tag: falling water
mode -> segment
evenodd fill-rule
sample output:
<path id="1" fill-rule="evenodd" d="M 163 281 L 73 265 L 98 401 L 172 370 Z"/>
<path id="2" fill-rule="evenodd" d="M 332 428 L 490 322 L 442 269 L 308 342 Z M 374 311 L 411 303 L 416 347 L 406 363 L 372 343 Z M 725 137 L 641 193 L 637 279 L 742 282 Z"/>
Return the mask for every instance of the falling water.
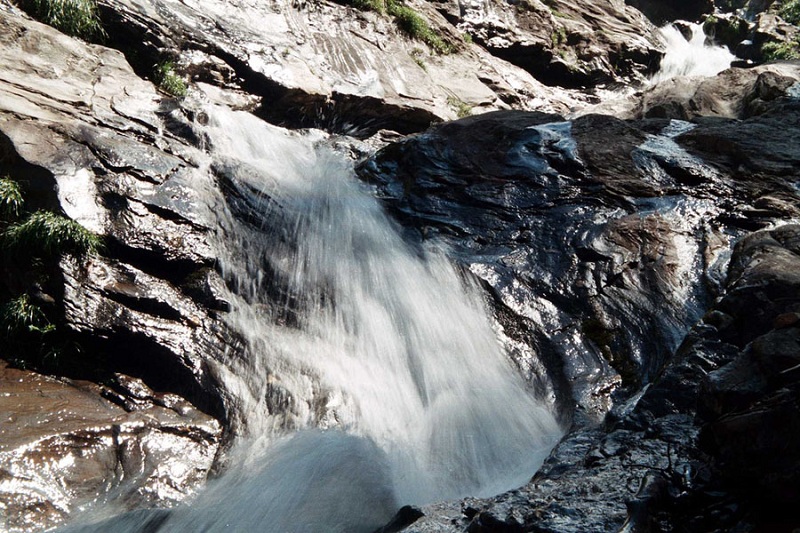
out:
<path id="1" fill-rule="evenodd" d="M 272 127 L 247 114 L 212 110 L 207 133 L 215 170 L 228 201 L 218 211 L 221 230 L 218 246 L 223 274 L 231 288 L 229 323 L 244 335 L 245 357 L 228 362 L 220 373 L 235 406 L 238 441 L 230 455 L 228 472 L 206 489 L 193 504 L 172 512 L 163 531 L 217 531 L 346 532 L 371 531 L 388 521 L 399 506 L 473 495 L 489 495 L 526 483 L 561 432 L 550 413 L 514 371 L 494 336 L 479 290 L 435 249 L 418 249 L 406 243 L 362 182 L 355 180 L 350 163 L 324 146 L 324 137 L 307 138 Z"/>
<path id="2" fill-rule="evenodd" d="M 677 76 L 699 76 L 704 77 L 713 76 L 728 68 L 735 57 L 726 47 L 706 44 L 706 37 L 701 24 L 691 24 L 691 37 L 687 40 L 678 28 L 673 25 L 662 27 L 659 32 L 666 46 L 666 51 L 661 63 L 661 67 L 658 73 L 652 78 L 651 83 L 656 84 Z"/>

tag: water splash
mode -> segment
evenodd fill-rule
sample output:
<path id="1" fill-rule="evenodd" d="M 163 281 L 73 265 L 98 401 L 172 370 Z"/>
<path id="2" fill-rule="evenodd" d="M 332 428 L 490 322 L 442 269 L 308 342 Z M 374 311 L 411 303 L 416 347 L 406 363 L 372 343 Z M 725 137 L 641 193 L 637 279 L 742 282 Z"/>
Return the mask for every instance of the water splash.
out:
<path id="1" fill-rule="evenodd" d="M 191 532 L 195 531 L 370 532 L 388 521 L 399 505 L 424 503 L 468 495 L 487 496 L 526 483 L 561 433 L 551 413 L 515 372 L 494 335 L 478 288 L 434 249 L 418 249 L 406 244 L 375 198 L 354 177 L 350 163 L 324 146 L 324 135 L 303 136 L 264 124 L 249 114 L 212 109 L 207 132 L 214 170 L 227 199 L 215 208 L 220 226 L 217 248 L 233 309 L 226 318 L 243 337 L 246 356 L 229 360 L 216 370 L 227 391 L 239 442 L 230 453 L 229 469 L 189 506 L 145 518 L 152 531 Z M 72 531 L 141 531 L 144 517 L 136 512 Z"/>
<path id="2" fill-rule="evenodd" d="M 708 77 L 713 76 L 728 68 L 735 57 L 726 47 L 706 44 L 706 37 L 701 24 L 691 24 L 691 37 L 687 40 L 678 28 L 673 25 L 669 25 L 659 29 L 659 33 L 666 46 L 666 51 L 661 63 L 661 67 L 658 73 L 651 79 L 651 84 L 655 85 L 671 78 L 682 76 L 693 76 Z"/>

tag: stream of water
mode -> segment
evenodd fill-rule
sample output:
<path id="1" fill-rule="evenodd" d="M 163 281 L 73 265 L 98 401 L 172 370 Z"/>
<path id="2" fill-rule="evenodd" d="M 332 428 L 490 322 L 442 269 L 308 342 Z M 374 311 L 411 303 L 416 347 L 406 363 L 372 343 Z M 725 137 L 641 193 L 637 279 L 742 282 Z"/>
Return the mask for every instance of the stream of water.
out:
<path id="1" fill-rule="evenodd" d="M 691 32 L 691 36 L 687 39 L 676 26 L 670 25 L 660 28 L 659 33 L 666 47 L 659 71 L 651 80 L 651 84 L 655 85 L 671 78 L 682 76 L 692 76 L 705 77 L 714 76 L 725 69 L 729 68 L 735 57 L 726 47 L 708 43 L 701 24 L 691 24 L 689 28 Z"/>
<path id="2" fill-rule="evenodd" d="M 301 136 L 268 125 L 249 114 L 212 109 L 207 133 L 215 170 L 228 201 L 218 213 L 220 229 L 217 247 L 233 310 L 227 318 L 233 328 L 242 333 L 246 356 L 229 361 L 219 375 L 233 398 L 237 442 L 229 454 L 226 473 L 212 483 L 192 503 L 171 513 L 159 531 L 371 532 L 387 522 L 402 504 L 419 504 L 471 495 L 490 495 L 524 484 L 533 475 L 561 433 L 548 408 L 516 373 L 496 338 L 478 288 L 436 249 L 418 249 L 406 243 L 365 185 L 357 181 L 347 159 L 325 146 L 324 136 Z M 115 518 L 114 531 L 140 531 L 141 515 Z"/>

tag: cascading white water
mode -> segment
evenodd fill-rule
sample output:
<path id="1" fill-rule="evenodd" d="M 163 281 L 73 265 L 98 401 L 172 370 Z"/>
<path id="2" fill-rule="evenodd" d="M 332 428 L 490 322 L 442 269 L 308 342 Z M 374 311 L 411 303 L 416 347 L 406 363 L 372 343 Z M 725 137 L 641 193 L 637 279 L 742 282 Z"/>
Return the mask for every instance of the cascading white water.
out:
<path id="1" fill-rule="evenodd" d="M 668 79 L 680 76 L 700 76 L 704 77 L 713 76 L 730 67 L 731 62 L 736 58 L 725 46 L 706 45 L 706 37 L 701 24 L 691 24 L 692 35 L 688 41 L 679 30 L 672 24 L 659 29 L 659 33 L 666 45 L 666 51 L 661 63 L 660 71 L 651 79 L 651 84 L 658 84 Z"/>
<path id="2" fill-rule="evenodd" d="M 468 495 L 489 495 L 526 483 L 561 433 L 552 415 L 515 372 L 494 336 L 479 290 L 435 249 L 419 250 L 407 244 L 363 184 L 355 180 L 350 163 L 321 143 L 268 125 L 248 114 L 219 109 L 210 111 L 209 147 L 229 200 L 217 210 L 222 230 L 218 245 L 222 271 L 232 287 L 230 325 L 244 334 L 247 356 L 217 369 L 236 405 L 240 437 L 231 454 L 229 471 L 209 487 L 193 505 L 174 511 L 164 528 L 170 531 L 216 530 L 303 532 L 369 532 L 387 521 L 399 505 L 416 504 Z"/>

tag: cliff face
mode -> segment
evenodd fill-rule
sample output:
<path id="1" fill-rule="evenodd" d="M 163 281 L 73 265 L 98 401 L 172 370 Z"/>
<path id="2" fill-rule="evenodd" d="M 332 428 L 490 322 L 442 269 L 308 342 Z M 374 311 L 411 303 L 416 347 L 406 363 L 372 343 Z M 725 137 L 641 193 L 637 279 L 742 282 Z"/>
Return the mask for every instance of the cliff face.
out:
<path id="1" fill-rule="evenodd" d="M 632 95 L 623 118 L 594 114 L 568 121 L 565 115 L 597 101 L 605 88 L 639 82 L 656 69 L 664 48 L 647 19 L 632 6 L 609 0 L 578 7 L 566 2 L 417 2 L 394 4 L 195 2 L 164 0 L 98 2 L 105 35 L 92 44 L 64 35 L 0 1 L 0 176 L 20 189 L 22 208 L 1 197 L 3 334 L 0 411 L 0 530 L 33 532 L 62 523 L 82 508 L 115 509 L 173 505 L 194 493 L 213 469 L 224 469 L 227 445 L 248 431 L 241 394 L 226 377 L 246 367 L 247 335 L 226 319 L 237 285 L 220 268 L 223 211 L 251 205 L 229 182 L 239 172 L 213 154 L 205 128 L 210 105 L 242 109 L 287 128 L 313 127 L 357 161 L 359 177 L 372 186 L 413 246 L 436 242 L 484 288 L 498 337 L 522 375 L 557 414 L 567 433 L 530 485 L 495 498 L 434 506 L 409 531 L 584 531 L 686 526 L 694 532 L 735 526 L 755 528 L 792 522 L 779 509 L 796 501 L 797 397 L 797 231 L 800 152 L 800 67 L 794 62 L 730 69 L 711 79 L 672 79 Z M 103 241 L 94 252 L 13 244 L 10 234 L 47 217 L 75 221 Z M 295 405 L 285 391 L 269 387 L 264 407 L 274 413 Z M 709 11 L 704 2 L 669 7 L 693 15 Z M 650 2 L 640 8 L 654 18 L 676 16 Z M 329 398 L 320 395 L 308 409 L 324 411 Z M 164 514 L 144 520 L 157 529 Z"/>

